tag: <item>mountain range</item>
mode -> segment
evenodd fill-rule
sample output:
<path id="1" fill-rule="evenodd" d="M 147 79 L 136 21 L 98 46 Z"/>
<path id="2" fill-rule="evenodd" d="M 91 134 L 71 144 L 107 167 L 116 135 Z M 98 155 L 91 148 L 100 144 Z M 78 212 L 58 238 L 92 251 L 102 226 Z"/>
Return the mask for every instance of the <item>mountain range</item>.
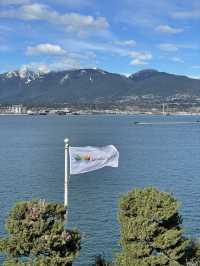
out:
<path id="1" fill-rule="evenodd" d="M 140 71 L 128 76 L 112 73 L 99 69 L 84 69 L 60 71 L 57 72 L 53 71 L 47 73 L 35 72 L 26 69 L 0 74 L 0 104 L 9 103 L 38 104 L 51 104 L 58 103 L 81 104 L 104 103 L 119 103 L 124 101 L 128 102 L 135 98 L 150 98 L 185 97 L 200 98 L 200 79 L 194 79 L 184 76 L 166 73 L 151 69 L 148 69 Z"/>

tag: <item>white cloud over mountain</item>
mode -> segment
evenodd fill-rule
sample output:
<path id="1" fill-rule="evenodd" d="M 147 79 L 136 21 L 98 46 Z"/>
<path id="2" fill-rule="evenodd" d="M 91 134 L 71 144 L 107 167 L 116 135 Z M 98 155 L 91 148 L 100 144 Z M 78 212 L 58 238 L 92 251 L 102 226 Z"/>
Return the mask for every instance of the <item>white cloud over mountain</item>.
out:
<path id="1" fill-rule="evenodd" d="M 142 59 L 135 58 L 137 59 L 133 59 L 130 64 L 133 65 L 146 65 L 149 63 L 145 61 L 140 60 Z"/>
<path id="2" fill-rule="evenodd" d="M 47 43 L 43 43 L 45 44 L 39 44 L 35 46 L 31 46 L 27 47 L 26 54 L 29 55 L 48 54 L 46 55 L 62 55 L 66 53 L 66 52 L 61 46 Z"/>
<path id="3" fill-rule="evenodd" d="M 134 51 L 130 44 L 134 45 L 133 44 L 132 42 L 130 43 L 126 41 L 115 41 L 108 43 L 110 42 L 92 42 L 83 40 L 77 41 L 79 40 L 72 40 L 68 42 L 68 47 L 72 47 L 78 51 L 82 51 L 86 50 L 93 51 L 100 53 L 105 53 L 115 57 L 117 56 L 120 57 L 124 57 L 129 59 L 130 61 L 131 59 L 130 64 L 135 65 L 142 65 L 147 63 L 147 61 L 151 60 L 153 57 L 152 53 L 148 51 L 144 51 L 138 50 L 140 51 Z M 137 60 L 136 59 L 138 60 L 133 62 L 133 60 Z M 126 45 L 129 44 L 128 46 Z"/>
<path id="4" fill-rule="evenodd" d="M 175 34 L 180 33 L 184 31 L 182 28 L 178 28 L 172 27 L 168 25 L 160 25 L 158 26 L 154 29 L 158 32 L 163 33 Z"/>
<path id="5" fill-rule="evenodd" d="M 133 65 L 145 65 L 149 63 L 147 62 L 153 58 L 153 57 L 151 53 L 149 52 L 131 52 L 130 55 L 133 59 L 130 64 Z"/>

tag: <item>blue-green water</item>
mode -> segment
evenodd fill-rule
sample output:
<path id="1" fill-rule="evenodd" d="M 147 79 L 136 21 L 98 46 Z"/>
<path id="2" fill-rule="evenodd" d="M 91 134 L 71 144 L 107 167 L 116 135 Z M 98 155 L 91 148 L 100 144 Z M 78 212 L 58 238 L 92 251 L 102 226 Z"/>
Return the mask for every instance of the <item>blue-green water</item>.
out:
<path id="1" fill-rule="evenodd" d="M 133 121 L 196 121 L 199 117 L 191 116 L 178 117 L 146 116 L 48 116 L 43 117 L 21 116 L 0 116 L 0 235 L 5 233 L 3 223 L 8 212 L 15 201 L 33 198 L 44 198 L 48 200 L 63 202 L 64 151 L 64 138 L 68 137 L 72 145 L 77 146 L 114 144 L 120 151 L 120 165 L 118 169 L 108 168 L 85 174 L 72 176 L 70 182 L 70 205 L 69 226 L 79 228 L 84 235 L 83 246 L 80 257 L 75 265 L 88 266 L 95 253 L 103 253 L 109 258 L 118 250 L 119 228 L 117 221 L 117 206 L 119 196 L 133 188 L 153 185 L 165 191 L 172 192 L 182 203 L 181 210 L 187 234 L 200 236 L 200 124 L 174 125 L 134 125 Z"/>

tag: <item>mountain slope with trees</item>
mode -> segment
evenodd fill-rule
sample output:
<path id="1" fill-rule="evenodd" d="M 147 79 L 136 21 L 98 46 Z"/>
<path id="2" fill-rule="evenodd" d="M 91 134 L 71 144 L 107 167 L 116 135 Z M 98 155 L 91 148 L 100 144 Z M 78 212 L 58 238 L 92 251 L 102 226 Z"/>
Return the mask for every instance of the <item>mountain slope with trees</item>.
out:
<path id="1" fill-rule="evenodd" d="M 111 73 L 98 69 L 80 69 L 78 70 L 73 70 L 43 73 L 36 73 L 28 70 L 9 72 L 0 75 L 0 104 L 9 103 L 21 103 L 28 104 L 33 103 L 42 104 L 63 103 L 78 104 L 85 103 L 89 104 L 98 103 L 117 103 L 121 101 L 125 98 L 138 97 L 142 97 L 146 95 L 152 95 L 152 97 L 170 97 L 178 95 L 187 95 L 187 97 L 200 97 L 200 80 L 189 78 L 190 77 L 176 75 L 149 69 L 138 72 L 127 77 L 123 75 Z"/>

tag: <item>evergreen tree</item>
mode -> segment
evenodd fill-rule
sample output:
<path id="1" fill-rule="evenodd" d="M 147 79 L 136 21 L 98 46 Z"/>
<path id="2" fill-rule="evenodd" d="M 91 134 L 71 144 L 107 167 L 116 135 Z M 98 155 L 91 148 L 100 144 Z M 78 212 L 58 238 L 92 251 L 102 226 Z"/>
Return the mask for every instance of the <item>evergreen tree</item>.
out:
<path id="1" fill-rule="evenodd" d="M 40 200 L 34 200 L 25 202 L 17 203 L 15 207 L 11 210 L 6 222 L 6 229 L 8 233 L 8 237 L 0 238 L 0 251 L 5 253 L 7 257 L 4 263 L 5 266 L 47 266 L 71 266 L 80 249 L 80 244 L 81 238 L 79 232 L 76 230 L 66 230 L 64 227 L 64 223 L 66 210 L 62 204 L 50 203 Z"/>
<path id="2" fill-rule="evenodd" d="M 159 191 L 153 188 L 148 188 L 144 189 L 136 189 L 121 198 L 119 214 L 119 221 L 121 225 L 121 238 L 120 242 L 122 249 L 121 253 L 118 254 L 117 259 L 117 265 L 124 266 L 156 266 L 167 265 L 171 266 L 186 265 L 191 258 L 192 254 L 197 248 L 192 247 L 192 242 L 183 236 L 183 231 L 181 226 L 182 220 L 178 212 L 179 204 L 170 194 Z"/>
<path id="3" fill-rule="evenodd" d="M 106 259 L 101 255 L 99 255 L 95 257 L 95 262 L 90 266 L 114 266 L 114 264 L 110 262 L 106 261 Z"/>

